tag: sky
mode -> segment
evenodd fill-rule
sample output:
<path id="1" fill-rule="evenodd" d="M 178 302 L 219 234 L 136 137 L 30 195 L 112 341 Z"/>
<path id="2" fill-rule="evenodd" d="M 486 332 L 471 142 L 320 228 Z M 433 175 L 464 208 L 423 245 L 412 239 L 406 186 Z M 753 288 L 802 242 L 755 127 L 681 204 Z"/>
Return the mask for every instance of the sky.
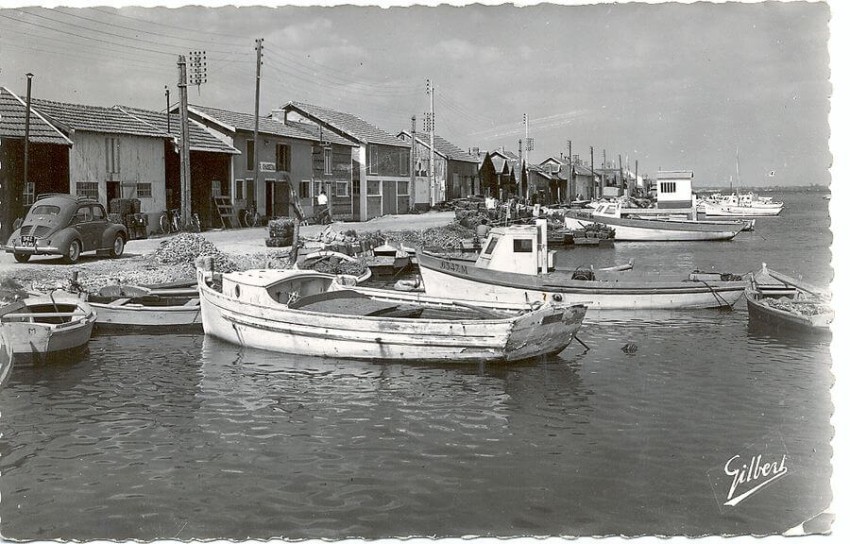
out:
<path id="1" fill-rule="evenodd" d="M 653 177 L 656 170 L 693 170 L 696 186 L 744 186 L 828 184 L 830 180 L 830 60 L 828 47 L 831 6 L 827 2 L 567 4 L 367 7 L 361 6 L 307 7 L 105 7 L 106 1 L 87 7 L 46 9 L 36 6 L 0 9 L 0 84 L 24 97 L 27 72 L 33 73 L 33 97 L 102 106 L 121 104 L 158 110 L 166 107 L 165 87 L 170 87 L 172 104 L 177 100 L 177 56 L 200 50 L 206 53 L 207 83 L 189 88 L 190 103 L 251 113 L 255 110 L 256 38 L 263 38 L 260 115 L 294 100 L 352 113 L 392 134 L 409 129 L 414 115 L 420 132 L 429 107 L 428 82 L 433 90 L 436 133 L 462 148 L 519 150 L 519 139 L 532 138 L 531 164 L 572 152 L 588 163 L 592 146 L 597 167 L 604 158 Z"/>

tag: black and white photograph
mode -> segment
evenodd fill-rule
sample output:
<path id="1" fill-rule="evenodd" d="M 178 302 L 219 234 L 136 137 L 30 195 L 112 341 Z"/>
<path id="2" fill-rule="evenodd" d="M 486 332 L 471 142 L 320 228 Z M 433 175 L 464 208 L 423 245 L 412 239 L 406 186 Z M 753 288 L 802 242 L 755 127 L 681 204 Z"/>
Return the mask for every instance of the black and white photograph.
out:
<path id="1" fill-rule="evenodd" d="M 714 537 L 838 537 L 843 531 L 843 466 L 842 324 L 845 173 L 847 12 L 834 1 L 599 2 L 199 2 L 126 1 L 11 2 L 0 4 L 0 540 L 14 542 L 369 541 Z"/>

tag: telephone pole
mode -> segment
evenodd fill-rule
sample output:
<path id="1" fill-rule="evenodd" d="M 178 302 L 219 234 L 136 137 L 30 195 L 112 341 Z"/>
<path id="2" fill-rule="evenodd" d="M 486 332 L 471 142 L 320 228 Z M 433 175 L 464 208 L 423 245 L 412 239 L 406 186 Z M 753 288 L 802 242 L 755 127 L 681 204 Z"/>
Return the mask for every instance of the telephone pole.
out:
<path id="1" fill-rule="evenodd" d="M 435 172 L 434 131 L 435 127 L 434 104 L 434 95 L 435 89 L 430 80 L 426 79 L 426 93 L 430 98 L 430 111 L 428 123 L 428 129 L 430 134 L 429 169 L 430 204 L 433 207 L 436 203 L 436 176 Z"/>
<path id="2" fill-rule="evenodd" d="M 411 116 L 411 137 L 410 160 L 410 170 L 409 205 L 412 210 L 415 206 L 416 202 L 416 190 L 415 192 L 416 178 L 415 170 L 416 162 L 415 158 L 416 142 L 416 116 Z"/>
<path id="3" fill-rule="evenodd" d="M 33 74 L 27 72 L 27 89 L 26 108 L 25 119 L 24 142 L 23 181 L 23 186 L 14 190 L 15 200 L 16 204 L 20 204 L 22 199 L 23 192 L 25 191 L 28 180 L 29 170 L 29 142 L 31 106 L 31 90 Z"/>
<path id="4" fill-rule="evenodd" d="M 254 204 L 254 212 L 259 213 L 256 205 L 260 182 L 259 143 L 259 111 L 261 70 L 262 60 L 263 38 L 259 38 L 255 40 L 255 50 L 257 51 L 256 68 L 254 125 L 254 139 L 253 162 L 255 177 L 253 188 L 254 194 L 250 195 L 250 199 Z"/>
<path id="5" fill-rule="evenodd" d="M 181 55 L 178 58 L 178 81 L 180 116 L 180 169 L 181 191 L 181 217 L 184 222 L 189 220 L 191 213 L 191 182 L 188 110 L 187 83 L 187 68 L 185 56 Z"/>

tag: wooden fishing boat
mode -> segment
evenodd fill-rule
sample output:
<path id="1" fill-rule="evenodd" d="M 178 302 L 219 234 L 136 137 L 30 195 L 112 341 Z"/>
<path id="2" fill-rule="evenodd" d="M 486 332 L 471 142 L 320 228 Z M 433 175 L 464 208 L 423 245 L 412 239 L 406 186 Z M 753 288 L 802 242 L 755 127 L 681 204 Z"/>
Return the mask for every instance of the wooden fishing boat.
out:
<path id="1" fill-rule="evenodd" d="M 72 294 L 55 292 L 48 295 L 30 297 L 19 300 L 0 308 L 0 321 L 4 326 L 13 351 L 16 356 L 31 357 L 35 360 L 47 359 L 52 355 L 83 347 L 88 343 L 97 317 L 94 309 L 86 302 Z"/>
<path id="2" fill-rule="evenodd" d="M 153 288 L 125 285 L 111 285 L 103 287 L 98 293 L 86 295 L 87 302 L 96 310 L 98 316 L 95 329 L 99 332 L 186 332 L 202 330 L 200 310 L 197 286 L 182 286 Z"/>
<path id="3" fill-rule="evenodd" d="M 712 241 L 731 240 L 747 226 L 743 222 L 660 219 L 650 219 L 638 217 L 624 217 L 620 202 L 601 202 L 591 211 L 570 210 L 565 212 L 565 225 L 570 228 L 580 228 L 597 222 L 615 229 L 617 241 Z"/>
<path id="4" fill-rule="evenodd" d="M 511 302 L 515 303 L 556 300 L 571 304 L 585 304 L 591 309 L 672 309 L 730 307 L 742 296 L 745 284 L 741 275 L 695 272 L 685 275 L 609 271 L 579 268 L 573 271 L 557 270 L 553 268 L 553 252 L 548 250 L 545 221 L 539 220 L 536 224 L 493 228 L 482 251 L 474 262 L 424 252 L 418 253 L 419 267 L 426 294 L 441 297 L 456 297 L 470 303 L 489 304 L 495 302 Z"/>
<path id="5" fill-rule="evenodd" d="M 750 323 L 769 328 L 794 331 L 811 334 L 829 334 L 834 314 L 829 295 L 822 290 L 770 269 L 763 263 L 761 271 L 748 275 L 748 285 L 745 293 Z"/>
<path id="6" fill-rule="evenodd" d="M 292 270 L 254 270 L 221 274 L 199 268 L 199 289 L 203 326 L 206 334 L 243 346 L 300 355 L 356 359 L 429 361 L 444 362 L 513 361 L 557 354 L 569 345 L 581 324 L 586 310 L 584 306 L 557 304 L 526 305 L 520 312 L 505 312 L 471 306 L 444 299 L 422 299 L 415 302 L 383 289 L 379 298 L 341 285 L 335 276 L 312 271 Z"/>
<path id="7" fill-rule="evenodd" d="M 778 216 L 784 208 L 784 202 L 773 202 L 771 197 L 757 197 L 751 193 L 739 194 L 733 193 L 728 195 L 714 195 L 710 198 L 699 203 L 698 211 L 710 217 L 716 216 L 751 217 Z"/>
<path id="8" fill-rule="evenodd" d="M 7 336 L 7 327 L 2 323 L 0 323 L 0 389 L 4 386 L 10 375 L 14 366 L 14 354 L 12 350 L 10 339 Z"/>

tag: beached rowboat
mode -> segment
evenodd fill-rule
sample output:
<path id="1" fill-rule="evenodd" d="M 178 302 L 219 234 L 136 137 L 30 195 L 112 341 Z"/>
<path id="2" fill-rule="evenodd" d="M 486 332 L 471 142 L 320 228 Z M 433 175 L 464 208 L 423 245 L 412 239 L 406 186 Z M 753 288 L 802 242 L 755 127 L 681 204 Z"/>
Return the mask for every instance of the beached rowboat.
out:
<path id="1" fill-rule="evenodd" d="M 199 269 L 199 288 L 203 325 L 206 334 L 243 346 L 300 355 L 355 359 L 457 362 L 486 361 L 513 361 L 557 354 L 570 344 L 583 319 L 586 307 L 558 304 L 542 304 L 516 312 L 505 312 L 458 304 L 444 298 L 433 305 L 423 299 L 416 303 L 394 296 L 394 291 L 383 291 L 381 297 L 373 297 L 341 285 L 335 276 L 318 272 L 297 270 L 254 270 L 221 274 Z"/>

